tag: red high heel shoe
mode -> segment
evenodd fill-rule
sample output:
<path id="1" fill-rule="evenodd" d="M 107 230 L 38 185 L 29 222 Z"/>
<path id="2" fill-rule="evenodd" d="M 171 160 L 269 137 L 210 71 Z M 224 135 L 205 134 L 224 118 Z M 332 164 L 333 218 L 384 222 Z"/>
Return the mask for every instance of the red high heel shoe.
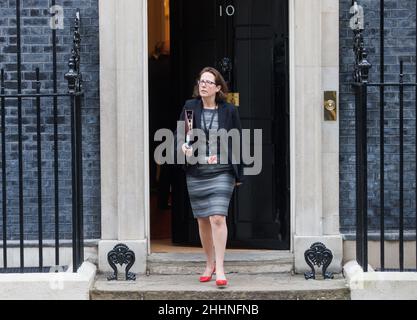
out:
<path id="1" fill-rule="evenodd" d="M 216 286 L 219 288 L 226 288 L 228 283 L 229 282 L 225 279 L 219 279 L 221 280 L 216 280 Z"/>
<path id="2" fill-rule="evenodd" d="M 207 282 L 211 281 L 212 277 L 212 276 L 215 272 L 215 267 L 214 267 L 212 272 L 210 276 L 201 276 L 199 279 L 200 282 Z"/>

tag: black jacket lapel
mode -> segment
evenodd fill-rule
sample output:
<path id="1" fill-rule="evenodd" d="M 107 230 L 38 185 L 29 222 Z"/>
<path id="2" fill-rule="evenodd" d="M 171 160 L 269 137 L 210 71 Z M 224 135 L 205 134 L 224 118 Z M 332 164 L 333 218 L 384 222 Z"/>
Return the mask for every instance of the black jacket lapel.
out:
<path id="1" fill-rule="evenodd" d="M 201 104 L 201 100 L 197 99 L 196 98 L 196 102 L 194 106 L 195 122 L 195 126 L 193 127 L 201 129 L 201 108 L 202 110 Z"/>
<path id="2" fill-rule="evenodd" d="M 226 114 L 225 113 L 226 107 L 224 102 L 222 102 L 219 104 L 218 117 L 218 123 L 219 129 L 221 128 L 225 128 L 225 122 Z"/>

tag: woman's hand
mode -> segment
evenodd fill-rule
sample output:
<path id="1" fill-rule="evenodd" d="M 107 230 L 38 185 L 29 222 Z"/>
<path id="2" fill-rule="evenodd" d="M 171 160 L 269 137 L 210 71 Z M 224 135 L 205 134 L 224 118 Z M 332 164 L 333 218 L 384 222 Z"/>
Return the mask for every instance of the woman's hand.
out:
<path id="1" fill-rule="evenodd" d="M 217 155 L 213 155 L 209 157 L 207 161 L 208 164 L 217 164 Z"/>
<path id="2" fill-rule="evenodd" d="M 184 154 L 188 157 L 190 157 L 193 153 L 193 149 L 192 147 L 188 147 L 188 144 L 186 143 L 185 142 L 182 146 L 182 150 Z"/>
<path id="3" fill-rule="evenodd" d="M 235 186 L 239 186 L 242 185 L 242 182 L 237 182 L 235 179 Z"/>

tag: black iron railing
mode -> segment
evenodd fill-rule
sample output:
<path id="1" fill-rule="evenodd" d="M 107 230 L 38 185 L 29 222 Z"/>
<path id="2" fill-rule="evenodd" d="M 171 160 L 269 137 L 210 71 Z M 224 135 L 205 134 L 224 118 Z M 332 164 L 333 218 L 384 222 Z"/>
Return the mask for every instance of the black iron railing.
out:
<path id="1" fill-rule="evenodd" d="M 379 223 L 380 263 L 379 270 L 384 271 L 388 270 L 385 266 L 385 242 L 386 238 L 385 217 L 386 206 L 385 199 L 386 188 L 385 183 L 386 170 L 385 163 L 385 137 L 386 122 L 385 113 L 390 106 L 385 103 L 385 95 L 388 90 L 392 93 L 398 94 L 398 111 L 399 137 L 397 142 L 399 146 L 398 181 L 398 223 L 396 227 L 398 231 L 399 249 L 398 255 L 399 259 L 399 271 L 410 270 L 404 268 L 404 185 L 404 89 L 411 87 L 417 89 L 417 82 L 404 83 L 404 61 L 400 60 L 399 67 L 398 82 L 385 82 L 384 59 L 384 20 L 385 4 L 384 0 L 380 0 L 380 82 L 369 82 L 369 71 L 372 66 L 368 60 L 367 51 L 364 45 L 364 24 L 359 14 L 358 1 L 352 0 L 352 14 L 358 17 L 355 22 L 354 35 L 355 68 L 353 76 L 354 80 L 353 84 L 355 95 L 356 164 L 356 258 L 364 271 L 368 271 L 368 237 L 369 227 L 368 204 L 369 200 L 368 189 L 368 135 L 369 131 L 368 124 L 368 111 L 371 105 L 368 100 L 370 90 L 379 90 L 379 160 L 380 164 L 379 177 L 379 192 L 380 196 L 379 203 L 380 219 Z M 417 91 L 416 89 L 415 109 L 417 112 Z M 417 117 L 414 122 L 417 130 Z M 417 75 L 417 66 L 414 76 Z M 417 230 L 417 223 L 415 229 Z"/>
<path id="2" fill-rule="evenodd" d="M 59 147 L 59 117 L 66 116 L 59 113 L 59 108 L 65 109 L 57 103 L 68 99 L 71 131 L 71 158 L 72 220 L 72 264 L 75 273 L 83 261 L 83 224 L 82 145 L 81 110 L 83 92 L 82 87 L 82 78 L 80 70 L 80 10 L 76 12 L 72 51 L 69 61 L 69 71 L 65 74 L 65 78 L 68 83 L 68 92 L 58 94 L 56 34 L 56 30 L 52 29 L 53 92 L 41 92 L 41 72 L 36 67 L 34 84 L 35 92 L 22 93 L 22 79 L 21 72 L 22 68 L 20 38 L 21 34 L 20 21 L 20 0 L 16 0 L 17 52 L 17 90 L 6 88 L 5 81 L 7 74 L 1 69 L 0 109 L 1 119 L 1 155 L 2 219 L 2 227 L 3 273 L 13 269 L 8 264 L 8 226 L 14 222 L 8 215 L 8 201 L 11 195 L 8 188 L 7 163 L 18 160 L 18 210 L 20 266 L 19 271 L 23 272 L 32 266 L 25 265 L 25 203 L 24 192 L 25 188 L 24 167 L 25 151 L 23 147 L 23 126 L 25 119 L 22 103 L 31 101 L 36 110 L 36 133 L 35 137 L 37 170 L 36 174 L 37 184 L 37 229 L 38 234 L 37 239 L 39 250 L 39 260 L 38 267 L 40 271 L 49 269 L 44 267 L 44 239 L 43 235 L 44 217 L 43 189 L 44 185 L 42 157 L 43 150 L 42 141 L 53 141 L 53 170 L 54 183 L 53 199 L 54 204 L 53 217 L 48 217 L 48 221 L 53 220 L 54 230 L 55 265 L 60 266 L 60 224 L 59 155 L 61 151 Z M 42 101 L 48 99 L 52 99 L 53 126 L 52 133 L 49 137 L 45 138 L 45 127 L 48 122 L 44 118 L 44 113 Z M 17 113 L 17 135 L 5 135 L 8 128 L 6 109 L 12 109 L 15 108 Z M 17 160 L 5 147 L 12 143 L 18 143 Z M 14 137 L 15 141 L 10 141 L 10 136 Z"/>

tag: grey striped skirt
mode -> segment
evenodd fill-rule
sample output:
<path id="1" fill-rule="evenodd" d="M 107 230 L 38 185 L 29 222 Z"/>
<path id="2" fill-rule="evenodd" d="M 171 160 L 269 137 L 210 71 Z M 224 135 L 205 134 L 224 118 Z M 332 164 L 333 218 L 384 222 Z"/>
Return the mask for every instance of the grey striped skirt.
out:
<path id="1" fill-rule="evenodd" d="M 213 215 L 222 215 L 227 216 L 230 201 L 233 191 L 235 183 L 235 177 L 231 171 L 225 171 L 215 172 L 212 173 L 204 172 L 204 174 L 198 175 L 193 175 L 187 174 L 186 176 L 187 186 L 194 217 L 199 218 L 207 217 Z"/>

